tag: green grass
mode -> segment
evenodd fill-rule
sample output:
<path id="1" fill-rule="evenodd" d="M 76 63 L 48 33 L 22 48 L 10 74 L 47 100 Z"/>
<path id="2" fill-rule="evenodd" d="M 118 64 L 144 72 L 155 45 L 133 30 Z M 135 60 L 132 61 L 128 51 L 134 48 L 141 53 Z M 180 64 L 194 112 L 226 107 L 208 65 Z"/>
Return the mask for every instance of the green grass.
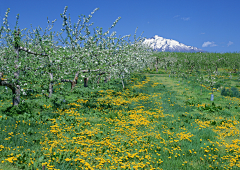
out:
<path id="1" fill-rule="evenodd" d="M 0 170 L 20 170 L 18 168 L 10 164 L 5 162 L 5 163 L 0 164 Z"/>
<path id="2" fill-rule="evenodd" d="M 41 97 L 27 97 L 25 103 L 19 112 L 23 109 L 25 113 L 18 115 L 3 112 L 10 104 L 11 96 L 4 93 L 1 110 L 0 139 L 0 159 L 2 167 L 6 165 L 23 169 L 41 169 L 43 164 L 47 164 L 47 169 L 80 169 L 84 168 L 95 169 L 149 169 L 153 168 L 160 169 L 239 169 L 240 161 L 238 157 L 240 146 L 239 133 L 240 126 L 239 122 L 240 118 L 239 113 L 240 99 L 222 96 L 220 87 L 214 89 L 214 101 L 210 101 L 211 89 L 204 85 L 201 93 L 201 87 L 195 80 L 194 76 L 190 76 L 186 79 L 173 78 L 167 74 L 145 74 L 144 76 L 136 75 L 123 91 L 120 82 L 112 81 L 98 89 L 83 88 L 83 84 L 77 84 L 76 89 L 65 98 L 67 102 L 63 103 L 57 85 L 53 89 L 59 97 L 54 100 L 46 100 Z M 237 86 L 234 75 L 232 80 L 221 77 L 217 78 L 218 83 L 224 79 L 224 84 L 220 82 L 220 86 L 227 87 L 226 85 Z M 70 89 L 70 85 L 66 83 L 65 88 Z M 159 72 L 164 73 L 164 69 Z"/>

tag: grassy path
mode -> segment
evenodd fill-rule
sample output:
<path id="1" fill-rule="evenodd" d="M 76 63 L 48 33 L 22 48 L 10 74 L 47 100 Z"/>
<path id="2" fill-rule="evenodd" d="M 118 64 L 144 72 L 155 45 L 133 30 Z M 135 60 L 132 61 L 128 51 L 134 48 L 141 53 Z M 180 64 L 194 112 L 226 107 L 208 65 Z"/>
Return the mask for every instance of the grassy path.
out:
<path id="1" fill-rule="evenodd" d="M 239 107 L 238 110 L 225 110 L 224 109 L 212 112 L 199 111 L 199 105 L 210 105 L 211 101 L 208 97 L 210 94 L 208 93 L 200 97 L 196 89 L 194 90 L 191 86 L 184 83 L 179 83 L 176 79 L 175 81 L 169 77 L 156 75 L 149 75 L 151 80 L 154 82 L 161 82 L 169 88 L 165 94 L 170 92 L 170 96 L 175 96 L 173 97 L 168 97 L 168 101 L 171 106 L 176 108 L 170 111 L 166 104 L 167 109 L 163 112 L 166 113 L 171 112 L 174 116 L 171 121 L 177 122 L 176 116 L 184 127 L 188 126 L 186 133 L 188 132 L 193 135 L 192 147 L 194 147 L 195 152 L 191 152 L 191 149 L 188 149 L 189 153 L 195 153 L 195 161 L 188 163 L 195 169 L 204 169 L 203 164 L 205 168 L 234 169 L 239 169 L 240 165 L 239 156 L 240 150 L 239 129 L 240 131 L 239 116 Z M 215 92 L 215 100 L 214 102 L 221 106 L 227 99 L 227 102 L 236 101 L 239 106 L 239 99 L 231 99 L 230 97 L 226 97 L 226 99 L 220 95 L 220 92 Z M 185 102 L 197 98 L 205 104 L 198 104 L 192 105 Z M 182 109 L 177 108 L 179 106 L 183 107 L 187 110 L 190 109 L 188 112 L 180 111 L 178 115 L 177 112 Z M 233 112 L 229 115 L 229 111 Z M 195 163 L 196 167 L 193 166 Z M 199 144 L 198 139 L 200 142 Z"/>
<path id="2" fill-rule="evenodd" d="M 49 111 L 48 117 L 42 113 L 37 113 L 34 117 L 28 118 L 20 118 L 14 125 L 11 120 L 2 117 L 1 136 L 6 136 L 6 139 L 0 139 L 0 159 L 1 163 L 12 162 L 16 165 L 37 169 L 41 169 L 42 165 L 46 165 L 48 169 L 108 169 L 204 169 L 239 169 L 240 165 L 239 155 L 240 151 L 239 128 L 239 118 L 235 112 L 229 114 L 225 111 L 214 112 L 200 111 L 199 108 L 204 107 L 209 103 L 207 95 L 200 96 L 196 90 L 191 90 L 192 86 L 184 82 L 180 83 L 164 75 L 146 75 L 146 78 L 139 81 L 133 81 L 132 85 L 122 92 L 111 90 L 104 90 L 98 91 L 99 99 L 92 101 L 84 99 L 80 99 L 69 104 L 72 107 L 67 110 L 51 110 L 51 106 L 47 107 Z M 8 144 L 15 140 L 18 140 L 18 145 Z M 200 104 L 192 102 L 197 99 L 204 102 Z M 217 105 L 221 104 L 216 100 Z M 213 111 L 217 108 L 212 107 Z"/>

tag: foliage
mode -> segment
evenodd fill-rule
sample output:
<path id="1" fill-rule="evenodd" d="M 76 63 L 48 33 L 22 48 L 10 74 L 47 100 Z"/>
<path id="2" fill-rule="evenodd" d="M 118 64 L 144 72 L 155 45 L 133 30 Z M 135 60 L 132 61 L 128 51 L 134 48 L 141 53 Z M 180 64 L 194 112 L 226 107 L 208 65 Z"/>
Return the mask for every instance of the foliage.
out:
<path id="1" fill-rule="evenodd" d="M 214 112 L 218 112 L 222 110 L 222 107 L 220 106 L 216 106 L 214 102 L 212 102 L 211 106 L 210 104 L 206 105 L 203 107 L 204 106 L 199 107 L 199 110 L 202 111 L 207 111 L 211 113 Z"/>
<path id="2" fill-rule="evenodd" d="M 227 88 L 227 89 L 224 87 L 221 92 L 221 95 L 226 96 L 235 97 L 240 98 L 239 90 L 235 87 Z"/>
<path id="3" fill-rule="evenodd" d="M 193 105 L 193 106 L 197 105 L 202 104 L 201 100 L 200 102 L 199 99 L 197 99 L 192 96 L 190 96 L 185 102 L 186 105 Z"/>

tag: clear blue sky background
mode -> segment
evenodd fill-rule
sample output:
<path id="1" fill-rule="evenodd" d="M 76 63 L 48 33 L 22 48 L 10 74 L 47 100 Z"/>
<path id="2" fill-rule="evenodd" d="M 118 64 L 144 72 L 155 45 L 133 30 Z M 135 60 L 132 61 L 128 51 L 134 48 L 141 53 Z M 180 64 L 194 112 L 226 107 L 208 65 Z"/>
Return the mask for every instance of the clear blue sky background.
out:
<path id="1" fill-rule="evenodd" d="M 26 28 L 30 28 L 31 23 L 34 29 L 38 26 L 46 29 L 48 16 L 50 21 L 57 19 L 54 30 L 59 32 L 62 27 L 62 20 L 60 15 L 63 11 L 65 6 L 68 6 L 68 12 L 66 12 L 71 14 L 72 22 L 77 22 L 78 16 L 82 14 L 88 15 L 96 8 L 100 8 L 93 16 L 91 21 L 94 22 L 94 27 L 101 26 L 105 32 L 119 16 L 122 18 L 112 31 L 116 31 L 118 35 L 134 35 L 135 30 L 138 26 L 137 36 L 140 36 L 144 30 L 143 37 L 150 38 L 156 35 L 166 38 L 176 40 L 182 43 L 202 49 L 209 52 L 240 52 L 240 0 L 154 0 L 67 0 L 0 0 L 0 15 L 1 23 L 7 8 L 10 8 L 9 20 L 11 29 L 15 26 L 16 19 L 16 15 L 20 13 L 19 25 L 21 29 Z"/>

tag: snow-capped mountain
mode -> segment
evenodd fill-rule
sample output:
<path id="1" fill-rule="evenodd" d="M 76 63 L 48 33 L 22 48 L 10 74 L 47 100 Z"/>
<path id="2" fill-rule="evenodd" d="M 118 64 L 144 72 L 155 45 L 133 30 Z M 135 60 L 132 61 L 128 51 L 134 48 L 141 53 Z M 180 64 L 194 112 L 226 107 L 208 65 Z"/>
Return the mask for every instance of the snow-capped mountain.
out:
<path id="1" fill-rule="evenodd" d="M 144 40 L 143 43 L 144 44 L 149 46 L 155 51 L 175 52 L 205 52 L 205 51 L 196 47 L 190 46 L 184 45 L 186 44 L 179 43 L 179 42 L 175 40 L 169 39 L 164 38 L 157 35 L 154 36 L 154 37 L 147 39 Z"/>

